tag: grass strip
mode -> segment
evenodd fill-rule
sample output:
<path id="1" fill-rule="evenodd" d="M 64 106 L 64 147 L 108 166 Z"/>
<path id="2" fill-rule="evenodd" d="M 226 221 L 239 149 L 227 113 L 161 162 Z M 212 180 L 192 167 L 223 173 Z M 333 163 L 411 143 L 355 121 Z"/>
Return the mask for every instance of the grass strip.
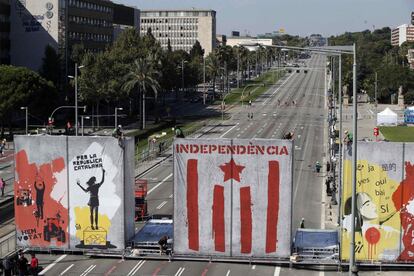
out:
<path id="1" fill-rule="evenodd" d="M 414 127 L 404 126 L 396 126 L 392 127 L 388 126 L 380 126 L 379 129 L 386 140 L 393 142 L 414 142 Z"/>

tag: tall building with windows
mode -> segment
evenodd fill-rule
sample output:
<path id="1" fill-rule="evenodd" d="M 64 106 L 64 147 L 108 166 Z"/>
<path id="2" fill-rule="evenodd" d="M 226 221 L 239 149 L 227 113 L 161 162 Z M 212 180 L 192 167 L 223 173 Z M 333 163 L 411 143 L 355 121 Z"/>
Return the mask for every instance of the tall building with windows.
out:
<path id="1" fill-rule="evenodd" d="M 414 42 L 414 27 L 413 25 L 403 24 L 392 30 L 391 35 L 391 44 L 394 46 L 401 46 L 404 42 L 408 41 L 409 42 Z"/>
<path id="2" fill-rule="evenodd" d="M 10 62 L 10 41 L 9 37 L 10 33 L 10 5 L 9 0 L 0 0 L 0 64 L 9 64 Z"/>
<path id="3" fill-rule="evenodd" d="M 199 10 L 194 9 L 190 10 L 141 10 L 141 26 L 140 31 L 142 35 L 146 34 L 150 28 L 155 38 L 160 42 L 163 48 L 167 48 L 168 42 L 169 40 L 173 50 L 182 50 L 189 51 L 198 39 L 207 56 L 216 46 L 216 11 L 212 10 Z"/>
<path id="4" fill-rule="evenodd" d="M 65 73 L 69 72 L 68 67 L 73 45 L 78 44 L 83 44 L 86 49 L 93 52 L 103 51 L 114 40 L 114 24 L 132 24 L 132 27 L 139 29 L 139 11 L 134 8 L 121 5 L 115 4 L 108 0 L 11 0 L 11 43 L 12 45 L 10 54 L 11 58 L 11 64 L 19 66 L 24 66 L 36 70 L 40 69 L 44 55 L 45 47 L 48 45 L 52 46 L 59 54 L 62 58 Z"/>

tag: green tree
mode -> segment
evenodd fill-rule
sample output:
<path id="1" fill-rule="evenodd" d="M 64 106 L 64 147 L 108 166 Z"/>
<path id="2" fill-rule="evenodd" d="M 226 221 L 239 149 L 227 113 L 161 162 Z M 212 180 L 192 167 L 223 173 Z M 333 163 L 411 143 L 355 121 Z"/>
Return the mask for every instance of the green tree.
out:
<path id="1" fill-rule="evenodd" d="M 149 91 L 150 87 L 154 94 L 155 102 L 157 102 L 158 90 L 160 87 L 158 80 L 160 76 L 160 72 L 159 72 L 156 67 L 157 60 L 151 55 L 144 58 L 138 58 L 134 63 L 129 73 L 125 74 L 125 82 L 123 87 L 126 91 L 130 92 L 136 89 L 139 95 L 140 93 L 140 100 L 142 97 L 142 103 L 141 122 L 141 128 L 144 129 L 145 127 L 145 101 L 146 95 Z"/>
<path id="2" fill-rule="evenodd" d="M 44 53 L 44 56 L 42 60 L 42 66 L 40 70 L 40 72 L 41 76 L 48 80 L 53 82 L 55 86 L 58 86 L 60 82 L 60 77 L 61 65 L 60 58 L 58 54 L 54 48 L 50 45 L 46 45 Z"/>
<path id="3" fill-rule="evenodd" d="M 12 126 L 12 117 L 14 110 L 20 110 L 20 106 L 28 106 L 31 114 L 35 114 L 44 118 L 49 115 L 55 103 L 55 100 L 57 95 L 56 90 L 52 82 L 45 79 L 35 72 L 23 67 L 19 67 L 0 65 L 0 111 L 1 133 L 2 137 L 4 134 L 4 128 L 6 124 Z"/>
<path id="4" fill-rule="evenodd" d="M 219 77 L 221 68 L 220 67 L 220 61 L 216 53 L 217 52 L 212 51 L 208 56 L 206 60 L 206 71 L 213 83 L 213 97 L 215 100 L 215 95 L 216 81 L 217 77 L 218 75 Z"/>
<path id="5" fill-rule="evenodd" d="M 205 52 L 204 49 L 202 49 L 200 42 L 197 40 L 191 49 L 189 53 L 190 55 L 191 60 L 198 59 L 200 59 L 200 61 L 203 57 Z"/>

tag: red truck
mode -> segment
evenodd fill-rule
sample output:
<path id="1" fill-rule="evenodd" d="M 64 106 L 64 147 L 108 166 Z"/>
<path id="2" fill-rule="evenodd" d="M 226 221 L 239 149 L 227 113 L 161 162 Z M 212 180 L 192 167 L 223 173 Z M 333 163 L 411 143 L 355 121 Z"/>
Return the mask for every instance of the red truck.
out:
<path id="1" fill-rule="evenodd" d="M 135 182 L 135 221 L 145 220 L 148 215 L 147 204 L 146 195 L 147 197 L 147 180 L 145 179 L 136 179 Z"/>

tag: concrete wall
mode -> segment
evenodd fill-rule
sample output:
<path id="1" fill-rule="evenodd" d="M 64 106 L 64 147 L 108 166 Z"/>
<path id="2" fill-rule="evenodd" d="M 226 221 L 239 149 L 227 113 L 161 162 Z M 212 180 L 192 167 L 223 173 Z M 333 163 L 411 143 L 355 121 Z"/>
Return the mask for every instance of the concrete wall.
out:
<path id="1" fill-rule="evenodd" d="M 174 143 L 174 251 L 178 254 L 203 255 L 215 255 L 241 257 L 286 257 L 290 256 L 291 230 L 292 146 L 292 141 L 259 139 L 248 140 L 238 139 L 177 139 Z M 231 153 L 227 147 L 234 147 L 235 151 Z"/>

